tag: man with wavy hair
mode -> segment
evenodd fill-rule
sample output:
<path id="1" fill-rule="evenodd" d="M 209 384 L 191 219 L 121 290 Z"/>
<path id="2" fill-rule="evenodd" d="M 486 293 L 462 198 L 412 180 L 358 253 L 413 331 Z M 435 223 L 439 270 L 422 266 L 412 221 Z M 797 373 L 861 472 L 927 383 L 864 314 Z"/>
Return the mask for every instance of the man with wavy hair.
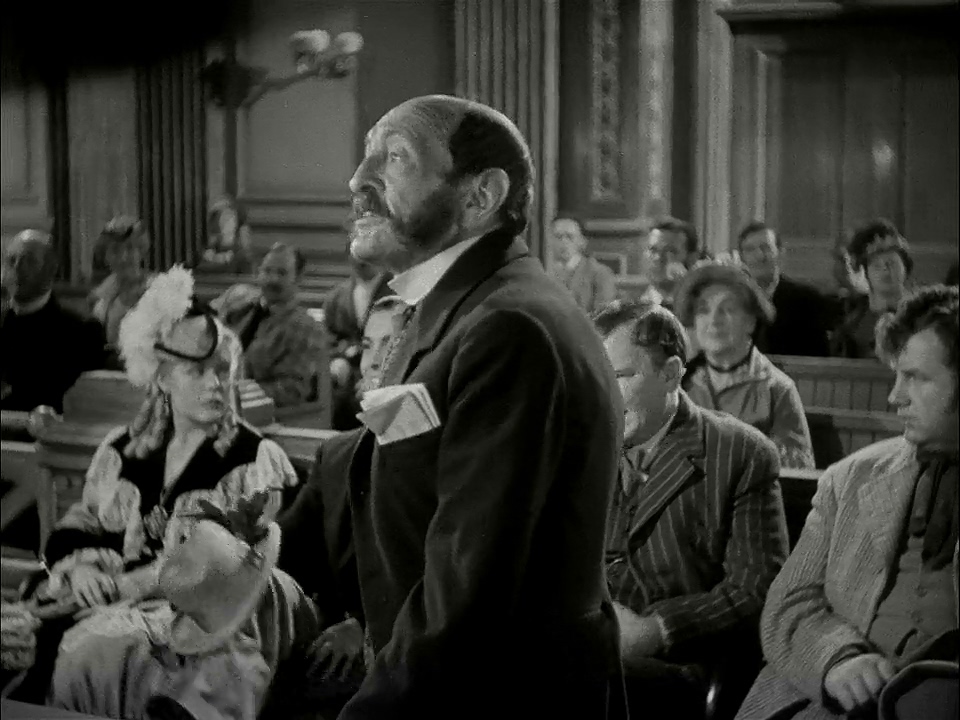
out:
<path id="1" fill-rule="evenodd" d="M 931 286 L 905 298 L 878 334 L 880 352 L 896 370 L 896 382 L 889 399 L 904 422 L 904 435 L 866 447 L 829 468 L 820 479 L 809 516 L 795 550 L 770 589 L 761 620 L 761 633 L 767 664 L 739 713 L 742 718 L 828 718 L 840 713 L 876 713 L 875 704 L 895 673 L 919 660 L 957 660 L 958 436 L 958 287 Z"/>

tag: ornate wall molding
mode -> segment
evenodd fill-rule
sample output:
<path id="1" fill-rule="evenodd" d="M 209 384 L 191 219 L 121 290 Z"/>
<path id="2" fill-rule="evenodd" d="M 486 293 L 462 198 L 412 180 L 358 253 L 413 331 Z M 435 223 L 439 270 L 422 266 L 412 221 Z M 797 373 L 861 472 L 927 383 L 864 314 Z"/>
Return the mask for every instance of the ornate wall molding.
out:
<path id="1" fill-rule="evenodd" d="M 643 147 L 641 165 L 646 172 L 643 187 L 643 206 L 645 210 L 652 207 L 670 208 L 671 129 L 673 101 L 673 1 L 645 2 L 640 4 L 641 124 L 639 136 Z"/>
<path id="2" fill-rule="evenodd" d="M 622 192 L 622 178 L 620 116 L 620 45 L 621 29 L 619 0 L 593 0 L 591 8 L 591 63 L 592 75 L 591 98 L 591 201 L 620 200 Z"/>

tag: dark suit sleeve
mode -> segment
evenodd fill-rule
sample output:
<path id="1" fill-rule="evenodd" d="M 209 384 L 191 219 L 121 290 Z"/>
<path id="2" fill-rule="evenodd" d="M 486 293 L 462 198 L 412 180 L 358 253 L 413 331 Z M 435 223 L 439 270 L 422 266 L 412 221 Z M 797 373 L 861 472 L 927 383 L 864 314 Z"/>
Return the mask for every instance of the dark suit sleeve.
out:
<path id="1" fill-rule="evenodd" d="M 325 441 L 317 453 L 310 477 L 293 502 L 278 518 L 282 540 L 278 566 L 296 580 L 307 594 L 315 597 L 325 624 L 339 622 L 347 612 L 363 621 L 349 508 L 346 489 L 349 482 L 349 467 L 361 430 L 338 435 Z"/>
<path id="2" fill-rule="evenodd" d="M 732 493 L 731 523 L 724 558 L 724 578 L 708 592 L 679 596 L 651 604 L 645 614 L 659 617 L 667 632 L 667 652 L 682 653 L 686 643 L 735 630 L 749 623 L 756 627 L 768 589 L 785 561 L 788 551 L 785 517 L 778 477 L 779 467 L 776 449 L 763 438 L 739 435 L 721 440 L 715 466 L 725 471 L 729 467 L 733 475 L 729 480 Z"/>
<path id="3" fill-rule="evenodd" d="M 372 717 L 407 717 L 417 708 L 428 706 L 438 689 L 431 677 L 451 678 L 450 668 L 487 666 L 493 670 L 508 648 L 496 641 L 516 611 L 532 537 L 561 457 L 564 425 L 563 380 L 559 355 L 542 325 L 520 311 L 501 310 L 483 316 L 467 332 L 451 365 L 448 408 L 438 449 L 438 502 L 424 541 L 425 565 L 422 579 L 412 588 L 395 622 L 391 639 L 378 655 L 374 667 L 356 696 L 341 714 L 341 720 Z M 456 696 L 456 688 L 444 687 L 443 691 Z"/>
<path id="4" fill-rule="evenodd" d="M 105 336 L 102 326 L 95 320 L 69 315 L 63 336 L 68 340 L 65 347 L 65 354 L 62 361 L 55 366 L 59 369 L 48 379 L 50 391 L 43 394 L 59 398 L 58 405 L 62 403 L 62 397 L 76 382 L 82 373 L 103 368 L 105 364 Z"/>

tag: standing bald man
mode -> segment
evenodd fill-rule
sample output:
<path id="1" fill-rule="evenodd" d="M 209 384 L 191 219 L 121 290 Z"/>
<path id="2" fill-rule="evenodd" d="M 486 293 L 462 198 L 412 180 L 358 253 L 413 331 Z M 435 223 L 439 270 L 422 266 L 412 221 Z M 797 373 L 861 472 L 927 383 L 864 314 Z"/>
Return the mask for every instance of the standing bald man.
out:
<path id="1" fill-rule="evenodd" d="M 385 115 L 366 136 L 365 156 L 350 183 L 355 214 L 351 232 L 352 256 L 395 273 L 390 285 L 411 310 L 383 367 L 383 384 L 423 383 L 440 418 L 440 427 L 386 445 L 364 432 L 353 454 L 349 498 L 364 620 L 375 658 L 363 685 L 341 714 L 341 720 L 376 718 L 605 717 L 619 672 L 616 622 L 607 598 L 603 566 L 604 524 L 616 475 L 622 415 L 617 382 L 589 320 L 562 286 L 551 280 L 520 238 L 531 212 L 533 172 L 529 149 L 514 124 L 490 107 L 445 95 L 410 99 Z"/>
<path id="2" fill-rule="evenodd" d="M 0 345 L 2 349 L 2 399 L 0 405 L 5 410 L 30 411 L 42 404 L 61 412 L 64 393 L 72 386 L 82 372 L 103 367 L 105 338 L 100 323 L 85 319 L 60 305 L 52 294 L 57 267 L 56 255 L 51 235 L 37 230 L 25 230 L 12 239 L 3 252 L 2 283 L 9 299 L 3 309 L 0 324 Z"/>

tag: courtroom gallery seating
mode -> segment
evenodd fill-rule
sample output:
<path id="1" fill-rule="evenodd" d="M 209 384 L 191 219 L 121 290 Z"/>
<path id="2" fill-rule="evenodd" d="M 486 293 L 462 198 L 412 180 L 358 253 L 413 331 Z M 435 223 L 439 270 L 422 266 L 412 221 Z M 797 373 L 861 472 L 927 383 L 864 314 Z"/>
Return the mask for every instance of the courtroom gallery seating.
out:
<path id="1" fill-rule="evenodd" d="M 852 453 L 875 442 L 899 434 L 903 428 L 895 413 L 889 411 L 887 399 L 893 386 L 894 373 L 877 360 L 865 360 L 788 356 L 770 356 L 771 361 L 792 378 L 796 384 L 802 400 L 810 429 L 817 468 L 824 468 Z"/>

